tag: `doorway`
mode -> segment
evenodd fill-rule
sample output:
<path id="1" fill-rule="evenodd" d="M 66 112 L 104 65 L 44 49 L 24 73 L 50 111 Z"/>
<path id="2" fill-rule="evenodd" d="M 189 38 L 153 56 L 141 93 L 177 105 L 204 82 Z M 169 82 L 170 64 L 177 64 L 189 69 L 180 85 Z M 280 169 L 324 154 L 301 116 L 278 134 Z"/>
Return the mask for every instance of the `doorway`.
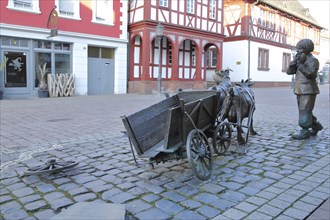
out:
<path id="1" fill-rule="evenodd" d="M 91 47 L 91 45 L 88 49 L 88 95 L 97 95 L 110 94 L 114 94 L 114 49 L 110 48 Z"/>
<path id="2" fill-rule="evenodd" d="M 23 51 L 4 50 L 1 56 L 8 59 L 4 68 L 0 83 L 1 83 L 1 87 L 3 88 L 5 93 L 28 93 L 31 89 L 31 84 L 28 76 L 28 66 L 29 60 L 28 53 Z"/>
<path id="3" fill-rule="evenodd" d="M 90 58 L 88 58 L 88 95 L 114 94 L 114 60 L 112 59 Z"/>

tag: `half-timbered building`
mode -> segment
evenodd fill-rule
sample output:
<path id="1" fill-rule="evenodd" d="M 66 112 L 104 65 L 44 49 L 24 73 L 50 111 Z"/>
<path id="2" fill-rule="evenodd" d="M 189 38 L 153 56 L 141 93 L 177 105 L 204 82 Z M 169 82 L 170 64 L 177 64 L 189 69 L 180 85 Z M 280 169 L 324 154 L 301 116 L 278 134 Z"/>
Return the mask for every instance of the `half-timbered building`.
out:
<path id="1" fill-rule="evenodd" d="M 129 36 L 129 68 L 128 91 L 147 93 L 158 91 L 163 92 L 170 91 L 174 91 L 180 88 L 185 89 L 206 89 L 206 78 L 212 77 L 214 70 L 222 68 L 222 56 L 224 36 L 223 33 L 223 0 L 129 0 L 129 20 L 128 24 Z M 162 36 L 157 35 L 156 28 L 160 24 L 164 28 Z"/>
<path id="2" fill-rule="evenodd" d="M 223 49 L 223 67 L 229 67 L 234 71 L 231 74 L 232 81 L 239 81 L 242 79 L 252 78 L 256 86 L 276 86 L 287 85 L 291 80 L 291 76 L 287 76 L 285 71 L 292 58 L 292 49 L 300 39 L 307 38 L 311 39 L 315 45 L 314 53 L 317 57 L 320 51 L 320 32 L 322 28 L 313 18 L 309 13 L 308 9 L 304 8 L 297 0 L 284 0 L 280 1 L 268 0 L 226 0 L 224 3 L 224 33 L 226 36 Z"/>
<path id="3" fill-rule="evenodd" d="M 0 59 L 8 58 L 5 68 L 0 73 L 0 86 L 4 91 L 4 96 L 24 94 L 36 95 L 37 91 L 38 80 L 37 75 L 38 67 L 46 64 L 46 74 L 66 73 L 75 75 L 75 95 L 100 94 L 115 94 L 127 92 L 127 31 L 128 9 L 127 0 L 107 0 L 103 1 L 83 0 L 0 0 L 0 43 L 1 47 L 0 54 Z"/>

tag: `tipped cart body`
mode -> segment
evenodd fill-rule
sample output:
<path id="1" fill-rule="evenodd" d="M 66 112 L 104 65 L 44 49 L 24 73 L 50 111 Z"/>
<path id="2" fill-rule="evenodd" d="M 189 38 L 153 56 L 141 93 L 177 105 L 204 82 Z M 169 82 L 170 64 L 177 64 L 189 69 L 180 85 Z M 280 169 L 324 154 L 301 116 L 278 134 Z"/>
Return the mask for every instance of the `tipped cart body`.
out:
<path id="1" fill-rule="evenodd" d="M 187 158 L 194 173 L 197 177 L 204 180 L 210 177 L 212 170 L 212 151 L 207 139 L 213 134 L 218 111 L 218 101 L 219 93 L 215 91 L 191 91 L 187 92 L 180 92 L 147 108 L 128 116 L 123 116 L 122 119 L 130 141 L 140 158 L 147 158 L 151 164 L 177 159 Z"/>

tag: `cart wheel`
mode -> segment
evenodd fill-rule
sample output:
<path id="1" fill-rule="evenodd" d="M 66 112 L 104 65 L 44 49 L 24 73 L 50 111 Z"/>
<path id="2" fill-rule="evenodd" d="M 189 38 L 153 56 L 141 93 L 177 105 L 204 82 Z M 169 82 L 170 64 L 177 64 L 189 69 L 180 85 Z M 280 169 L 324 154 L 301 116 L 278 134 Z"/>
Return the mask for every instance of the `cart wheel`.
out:
<path id="1" fill-rule="evenodd" d="M 190 166 L 194 173 L 197 177 L 203 180 L 207 180 L 210 176 L 212 171 L 212 152 L 210 147 L 208 143 L 207 137 L 205 135 L 202 130 L 197 129 L 193 129 L 195 130 L 190 131 L 188 136 L 187 139 L 186 146 L 187 156 Z"/>
<path id="2" fill-rule="evenodd" d="M 232 132 L 230 124 L 227 122 L 221 122 L 216 128 L 213 138 L 213 147 L 215 152 L 219 155 L 224 154 L 228 149 L 231 143 L 231 132 Z"/>
<path id="3" fill-rule="evenodd" d="M 39 174 L 52 173 L 60 171 L 71 168 L 77 165 L 78 165 L 79 162 L 69 161 L 57 162 L 56 159 L 49 159 L 46 164 L 34 167 L 31 168 L 26 171 L 25 172 L 26 175 Z"/>

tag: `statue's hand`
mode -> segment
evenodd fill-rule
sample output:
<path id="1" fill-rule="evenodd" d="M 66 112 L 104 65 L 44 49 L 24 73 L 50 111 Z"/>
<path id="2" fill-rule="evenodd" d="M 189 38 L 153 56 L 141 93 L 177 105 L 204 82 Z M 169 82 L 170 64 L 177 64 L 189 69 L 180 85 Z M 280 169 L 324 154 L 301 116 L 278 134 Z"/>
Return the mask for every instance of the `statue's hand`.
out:
<path id="1" fill-rule="evenodd" d="M 299 56 L 298 61 L 299 64 L 304 64 L 306 62 L 307 58 L 307 56 L 303 53 Z"/>

